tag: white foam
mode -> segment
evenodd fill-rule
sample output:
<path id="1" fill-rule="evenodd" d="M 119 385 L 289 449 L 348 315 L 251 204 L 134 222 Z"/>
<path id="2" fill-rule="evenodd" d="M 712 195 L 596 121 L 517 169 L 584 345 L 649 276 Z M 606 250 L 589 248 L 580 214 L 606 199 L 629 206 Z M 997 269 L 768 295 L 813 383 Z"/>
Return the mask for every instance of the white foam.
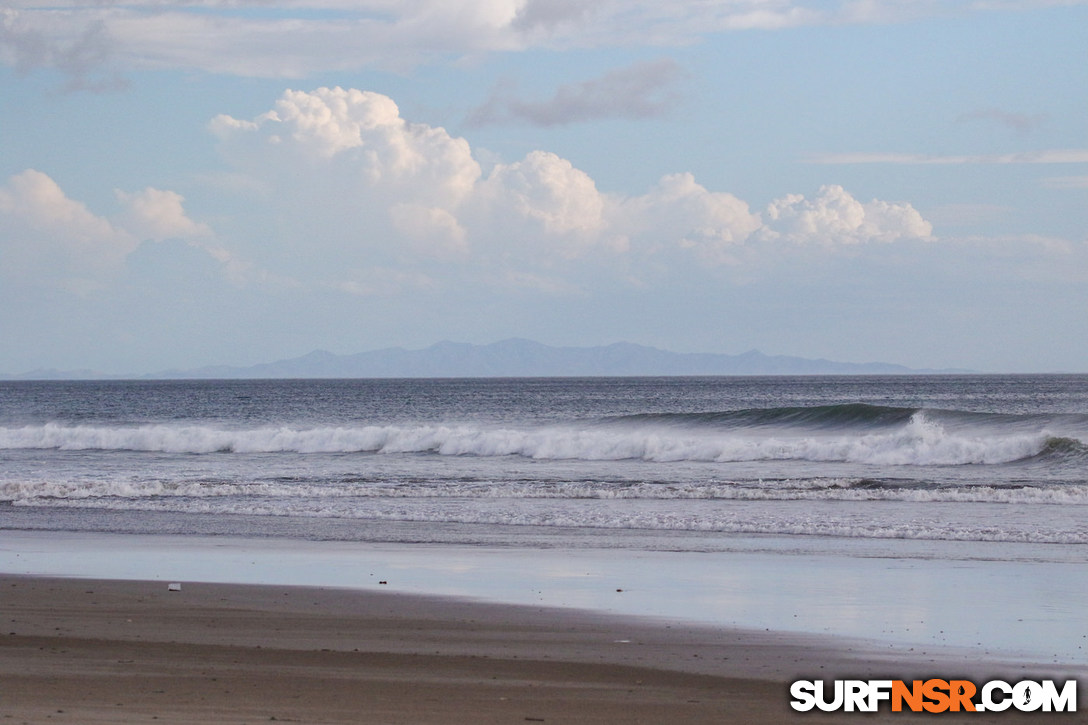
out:
<path id="1" fill-rule="evenodd" d="M 136 481 L 107 479 L 88 481 L 0 481 L 0 500 L 22 505 L 36 505 L 56 500 L 118 499 L 117 506 L 124 507 L 123 500 L 159 498 L 184 499 L 244 498 L 321 499 L 351 498 L 368 499 L 417 499 L 448 498 L 463 499 L 670 500 L 797 501 L 881 501 L 1088 505 L 1088 484 L 1059 484 L 1013 487 L 982 485 L 899 487 L 891 484 L 875 487 L 854 479 L 818 479 L 753 482 L 612 484 L 606 482 L 498 481 L 492 482 L 394 483 L 364 482 L 351 484 L 327 482 L 318 483 L 171 481 Z"/>
<path id="2" fill-rule="evenodd" d="M 890 432 L 855 434 L 840 432 L 826 435 L 768 436 L 742 431 L 691 430 L 660 427 L 555 426 L 531 428 L 509 428 L 472 425 L 424 425 L 297 428 L 288 426 L 240 429 L 199 426 L 142 425 L 130 427 L 50 424 L 0 429 L 0 449 L 117 450 L 204 454 L 220 452 L 245 453 L 436 453 L 441 455 L 516 456 L 537 459 L 681 461 L 732 462 L 770 460 L 801 460 L 892 465 L 934 465 L 1001 464 L 1041 454 L 1051 437 L 1047 431 L 971 435 L 953 432 L 917 413 L 903 428 Z"/>
<path id="3" fill-rule="evenodd" d="M 295 499 L 288 501 L 268 498 L 223 500 L 151 498 L 125 502 L 124 510 L 208 514 L 233 514 L 255 516 L 292 516 L 401 522 L 545 527 L 552 528 L 821 536 L 856 538 L 1001 542 L 1020 543 L 1088 544 L 1088 532 L 1081 527 L 1030 524 L 1014 515 L 974 514 L 964 518 L 948 518 L 920 508 L 909 520 L 854 510 L 831 515 L 810 513 L 806 510 L 770 508 L 756 504 L 756 508 L 721 506 L 710 509 L 685 502 L 668 506 L 621 506 L 602 500 L 588 507 L 585 501 L 536 502 L 494 501 L 482 506 L 480 501 L 372 499 L 364 503 L 354 499 Z M 52 506 L 109 509 L 116 508 L 116 502 L 99 499 L 53 501 Z"/>

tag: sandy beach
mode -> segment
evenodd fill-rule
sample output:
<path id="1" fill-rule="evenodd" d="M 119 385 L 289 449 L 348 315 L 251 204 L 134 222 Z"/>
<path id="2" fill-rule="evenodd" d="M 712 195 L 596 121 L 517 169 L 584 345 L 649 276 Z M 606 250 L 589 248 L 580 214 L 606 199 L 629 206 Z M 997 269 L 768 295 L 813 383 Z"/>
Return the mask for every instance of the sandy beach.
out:
<path id="1" fill-rule="evenodd" d="M 9 722 L 318 723 L 477 723 L 568 722 L 720 723 L 839 722 L 859 715 L 795 713 L 789 709 L 788 683 L 797 677 L 928 676 L 947 671 L 934 658 L 892 661 L 824 639 L 611 616 L 574 610 L 491 604 L 456 599 L 327 588 L 184 583 L 180 591 L 170 591 L 166 582 L 125 581 L 4 576 L 0 595 L 3 617 L 0 657 L 0 717 Z M 897 722 L 921 721 L 914 715 L 882 712 L 878 717 Z M 1020 663 L 1000 674 L 1025 677 L 1031 668 Z M 975 671 L 998 675 L 998 665 L 975 662 Z M 945 721 L 980 722 L 979 716 L 946 716 Z M 1035 721 L 1007 712 L 1001 722 Z M 957 675 L 971 667 L 956 661 Z M 1060 716 L 1067 723 L 1083 716 Z M 1056 716 L 1035 714 L 1037 721 Z"/>

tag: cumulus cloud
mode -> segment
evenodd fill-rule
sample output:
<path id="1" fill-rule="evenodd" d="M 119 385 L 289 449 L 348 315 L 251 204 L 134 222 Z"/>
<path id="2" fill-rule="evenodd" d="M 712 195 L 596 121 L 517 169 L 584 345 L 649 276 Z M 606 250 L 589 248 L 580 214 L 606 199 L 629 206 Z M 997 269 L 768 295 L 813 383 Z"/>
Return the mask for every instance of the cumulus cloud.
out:
<path id="1" fill-rule="evenodd" d="M 1 272 L 26 280 L 52 280 L 70 288 L 84 291 L 95 288 L 102 280 L 120 269 L 126 259 L 143 241 L 211 237 L 212 231 L 207 225 L 194 222 L 186 214 L 179 193 L 149 187 L 137 193 L 115 192 L 123 211 L 110 218 L 96 214 L 83 203 L 69 197 L 49 175 L 35 169 L 28 169 L 11 177 L 0 189 L 0 248 L 4 261 Z"/>
<path id="2" fill-rule="evenodd" d="M 219 115 L 210 126 L 219 137 L 224 154 L 241 169 L 275 186 L 273 195 L 282 205 L 291 205 L 299 217 L 321 217 L 320 208 L 328 212 L 330 223 L 313 243 L 331 245 L 345 254 L 384 253 L 390 260 L 409 251 L 428 257 L 464 256 L 473 245 L 499 245 L 498 255 L 518 249 L 572 258 L 599 241 L 605 203 L 590 176 L 554 154 L 537 151 L 516 162 L 496 164 L 486 179 L 466 140 L 450 136 L 443 128 L 405 121 L 393 100 L 381 94 L 336 88 L 321 88 L 311 92 L 287 91 L 270 111 L 249 122 Z"/>
<path id="3" fill-rule="evenodd" d="M 341 88 L 319 88 L 311 92 L 287 90 L 268 111 L 250 120 L 221 115 L 211 120 L 210 129 L 218 138 L 220 151 L 234 167 L 232 187 L 242 189 L 243 202 L 271 205 L 261 217 L 270 220 L 265 249 L 291 250 L 276 260 L 282 274 L 296 275 L 324 285 L 344 268 L 389 267 L 410 260 L 458 260 L 469 252 L 470 234 L 462 213 L 463 205 L 474 195 L 482 172 L 465 139 L 453 137 L 442 128 L 406 121 L 393 100 L 381 94 Z M 401 288 L 354 282 L 343 289 L 389 290 Z"/>
<path id="4" fill-rule="evenodd" d="M 69 198 L 50 176 L 34 169 L 29 169 L 10 178 L 0 190 L 0 240 L 5 256 L 4 272 L 15 275 L 52 270 L 65 275 L 80 275 L 114 267 L 139 245 L 137 238 L 128 231 L 93 213 L 82 203 Z"/>
<path id="5" fill-rule="evenodd" d="M 839 185 L 821 186 L 816 198 L 807 199 L 800 195 L 789 195 L 774 201 L 768 206 L 761 236 L 771 240 L 783 240 L 803 244 L 817 244 L 825 246 L 853 245 L 868 242 L 892 242 L 902 238 L 931 238 L 932 226 L 909 204 L 873 200 L 867 203 L 860 202 Z"/>
<path id="6" fill-rule="evenodd" d="M 465 140 L 451 137 L 443 128 L 405 122 L 394 100 L 382 94 L 338 88 L 320 88 L 312 92 L 286 90 L 273 109 L 249 122 L 221 114 L 211 121 L 211 130 L 224 142 L 224 152 L 238 165 L 251 167 L 270 164 L 283 171 L 283 164 L 329 173 L 331 167 L 357 186 L 368 188 L 372 194 L 396 194 L 400 200 L 438 207 L 456 206 L 473 187 L 481 172 Z"/>
<path id="7" fill-rule="evenodd" d="M 475 110 L 468 119 L 470 124 L 478 126 L 487 124 L 519 121 L 541 126 L 549 126 L 612 118 L 636 119 L 658 117 L 668 114 L 678 101 L 677 83 L 682 76 L 682 71 L 676 62 L 670 59 L 662 59 L 611 71 L 599 78 L 560 87 L 551 99 L 544 101 L 527 101 L 519 99 L 508 85 L 499 86 L 484 105 Z"/>
<path id="8" fill-rule="evenodd" d="M 508 209 L 523 218 L 539 225 L 544 232 L 556 235 L 593 235 L 602 229 L 604 202 L 593 180 L 584 172 L 574 167 L 569 161 L 549 152 L 533 151 L 520 162 L 497 165 L 481 187 L 481 193 L 488 201 L 491 209 Z"/>
<path id="9" fill-rule="evenodd" d="M 604 193 L 587 173 L 554 153 L 538 150 L 515 162 L 497 162 L 485 177 L 466 140 L 452 137 L 442 128 L 405 121 L 393 100 L 378 93 L 322 87 L 312 92 L 288 90 L 270 110 L 249 121 L 220 115 L 211 123 L 227 159 L 270 186 L 283 244 L 308 246 L 307 258 L 337 260 L 335 265 L 376 266 L 427 264 L 434 260 L 487 266 L 495 278 L 578 262 L 625 259 L 625 265 L 686 254 L 704 266 L 742 262 L 768 243 L 787 242 L 827 248 L 932 236 L 932 226 L 908 203 L 873 200 L 863 204 L 839 186 L 825 186 L 811 199 L 796 195 L 782 197 L 760 213 L 732 194 L 706 189 L 689 173 L 668 174 L 644 195 Z M 313 270 L 328 277 L 339 269 Z"/>
<path id="10" fill-rule="evenodd" d="M 195 222 L 186 215 L 183 206 L 184 198 L 176 192 L 149 187 L 140 192 L 130 193 L 115 189 L 115 194 L 126 210 L 120 220 L 124 228 L 141 240 L 145 239 L 159 241 L 171 238 L 182 239 L 211 236 L 211 229 L 205 224 Z"/>
<path id="11" fill-rule="evenodd" d="M 621 200 L 614 208 L 613 223 L 628 238 L 637 240 L 643 248 L 659 251 L 677 247 L 692 250 L 705 261 L 715 263 L 735 261 L 735 248 L 761 227 L 760 215 L 751 213 L 747 203 L 728 193 L 710 191 L 696 182 L 692 173 L 666 175 L 648 194 Z"/>
<path id="12" fill-rule="evenodd" d="M 495 163 L 485 176 L 465 139 L 451 136 L 445 129 L 405 120 L 393 100 L 378 93 L 322 87 L 311 92 L 287 90 L 268 111 L 250 120 L 221 115 L 210 122 L 224 156 L 237 168 L 231 173 L 262 185 L 258 195 L 243 183 L 236 203 L 264 227 L 258 231 L 238 227 L 224 237 L 188 215 L 180 193 L 151 187 L 138 191 L 115 191 L 117 210 L 102 216 L 67 195 L 49 175 L 31 169 L 10 178 L 0 189 L 0 242 L 8 275 L 24 270 L 71 279 L 107 278 L 142 244 L 178 239 L 209 254 L 232 282 L 284 288 L 308 285 L 370 295 L 427 288 L 453 273 L 502 286 L 509 279 L 547 280 L 539 289 L 574 289 L 573 278 L 593 279 L 592 270 L 612 270 L 617 280 L 641 280 L 643 268 L 661 269 L 684 259 L 706 269 L 775 255 L 785 243 L 824 249 L 932 237 L 932 226 L 908 202 L 860 201 L 840 186 L 824 186 L 815 196 L 785 195 L 760 212 L 733 194 L 706 188 L 689 173 L 668 174 L 644 194 L 628 195 L 601 191 L 592 177 L 567 159 L 539 149 L 516 161 Z M 397 284 L 379 284 L 370 270 L 400 269 Z"/>
<path id="13" fill-rule="evenodd" d="M 425 256 L 446 257 L 464 255 L 468 253 L 467 234 L 458 219 L 448 210 L 435 207 L 428 207 L 411 203 L 397 203 L 390 208 L 390 216 L 395 229 L 413 243 L 415 251 Z"/>

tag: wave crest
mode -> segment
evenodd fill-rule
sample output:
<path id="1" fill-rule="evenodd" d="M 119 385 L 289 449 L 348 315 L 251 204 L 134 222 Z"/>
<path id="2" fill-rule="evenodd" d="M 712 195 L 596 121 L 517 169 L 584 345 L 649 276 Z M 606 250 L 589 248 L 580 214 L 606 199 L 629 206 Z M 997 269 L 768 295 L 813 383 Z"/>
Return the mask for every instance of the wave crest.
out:
<path id="1" fill-rule="evenodd" d="M 351 453 L 468 455 L 485 457 L 512 456 L 549 460 L 615 460 L 732 462 L 770 460 L 799 460 L 905 466 L 926 465 L 1002 464 L 1041 456 L 1084 456 L 1088 447 L 1080 439 L 1052 436 L 1048 431 L 964 432 L 950 430 L 921 412 L 914 412 L 903 425 L 879 431 L 836 431 L 798 435 L 777 431 L 690 429 L 653 424 L 633 425 L 562 425 L 528 428 L 509 428 L 474 425 L 400 425 L 302 428 L 286 426 L 236 430 L 211 426 L 142 425 L 130 427 L 50 424 L 0 429 L 0 449 L 39 449 L 122 451 L 202 454 L 221 453 Z"/>

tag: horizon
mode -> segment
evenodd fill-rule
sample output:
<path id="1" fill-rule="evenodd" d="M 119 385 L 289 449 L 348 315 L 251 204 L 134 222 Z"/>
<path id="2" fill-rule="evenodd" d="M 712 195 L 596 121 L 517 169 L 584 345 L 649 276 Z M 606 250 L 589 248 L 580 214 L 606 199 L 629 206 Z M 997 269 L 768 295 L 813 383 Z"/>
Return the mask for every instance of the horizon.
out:
<path id="1" fill-rule="evenodd" d="M 47 381 L 200 380 L 229 379 L 237 380 L 314 379 L 332 379 L 445 378 L 570 378 L 593 377 L 609 378 L 638 377 L 768 377 L 917 376 L 1075 376 L 1088 374 L 1082 371 L 1056 370 L 1037 372 L 979 370 L 960 368 L 912 368 L 893 361 L 879 360 L 853 361 L 813 358 L 764 352 L 755 348 L 738 353 L 679 352 L 628 341 L 619 341 L 597 346 L 553 346 L 526 338 L 509 338 L 488 343 L 477 344 L 451 340 L 442 340 L 420 348 L 396 346 L 339 354 L 324 350 L 313 350 L 302 355 L 261 361 L 247 365 L 208 364 L 189 368 L 173 368 L 143 371 L 108 371 L 84 368 L 68 369 L 45 368 L 18 372 L 0 371 L 0 381 Z M 485 352 L 511 343 L 521 343 L 555 352 L 590 352 L 622 347 L 664 354 L 675 363 L 686 357 L 710 357 L 724 363 L 755 357 L 768 363 L 785 361 L 791 364 L 833 365 L 842 368 L 843 372 L 734 372 L 712 373 L 550 373 L 528 375 L 501 373 L 491 375 L 473 374 L 347 375 L 343 376 L 266 374 L 247 377 L 238 373 L 305 361 L 317 355 L 341 361 L 385 353 L 422 354 L 447 346 L 470 349 L 475 352 Z M 213 372 L 233 373 L 226 378 L 204 377 Z M 872 370 L 846 370 L 867 367 Z"/>
<path id="2" fill-rule="evenodd" d="M 664 350 L 726 355 L 753 349 L 814 360 L 883 361 L 916 369 L 963 369 L 1038 374 L 1085 369 L 1088 351 L 1088 65 L 1084 63 L 1088 0 L 1001 3 L 872 1 L 676 2 L 665 15 L 651 2 L 582 6 L 558 0 L 392 4 L 363 0 L 246 0 L 225 5 L 15 0 L 0 11 L 0 121 L 0 371 L 78 370 L 137 371 L 249 366 L 325 350 L 341 355 L 391 348 L 422 349 L 443 338 L 479 345 L 520 336 L 555 347 L 598 347 L 619 339 Z"/>

